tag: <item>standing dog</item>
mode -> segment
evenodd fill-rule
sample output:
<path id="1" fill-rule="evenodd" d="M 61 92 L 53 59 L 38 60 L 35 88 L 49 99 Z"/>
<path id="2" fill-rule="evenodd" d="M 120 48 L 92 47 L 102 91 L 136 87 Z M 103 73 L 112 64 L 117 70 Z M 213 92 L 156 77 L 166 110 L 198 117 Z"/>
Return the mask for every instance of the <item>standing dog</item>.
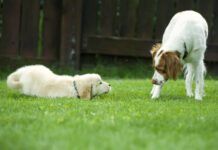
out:
<path id="1" fill-rule="evenodd" d="M 28 95 L 40 97 L 48 97 L 52 98 L 61 97 L 70 97 L 75 98 L 90 99 L 98 95 L 104 94 L 109 92 L 111 88 L 109 84 L 103 81 L 99 75 L 97 74 L 93 74 L 77 75 L 73 77 L 72 76 L 64 75 L 60 75 L 54 74 L 51 70 L 46 67 L 42 65 L 32 65 L 28 66 L 22 67 L 17 70 L 9 75 L 7 79 L 7 84 L 10 88 L 19 90 L 22 93 Z"/>
<path id="2" fill-rule="evenodd" d="M 158 98 L 160 95 L 161 89 L 164 83 L 170 78 L 176 80 L 177 76 L 182 70 L 184 65 L 186 76 L 185 80 L 186 86 L 186 93 L 189 97 L 193 96 L 192 87 L 192 80 L 195 79 L 196 86 L 195 93 L 195 100 L 202 100 L 204 93 L 204 76 L 206 69 L 203 61 L 204 59 L 204 54 L 206 50 L 206 43 L 208 35 L 208 27 L 207 23 L 203 17 L 199 13 L 192 11 L 184 11 L 178 13 L 173 17 L 165 30 L 162 41 L 162 44 L 157 44 L 153 46 L 151 52 L 153 59 L 153 66 L 155 70 L 154 74 L 152 78 L 153 88 L 151 92 L 152 96 L 152 99 Z"/>

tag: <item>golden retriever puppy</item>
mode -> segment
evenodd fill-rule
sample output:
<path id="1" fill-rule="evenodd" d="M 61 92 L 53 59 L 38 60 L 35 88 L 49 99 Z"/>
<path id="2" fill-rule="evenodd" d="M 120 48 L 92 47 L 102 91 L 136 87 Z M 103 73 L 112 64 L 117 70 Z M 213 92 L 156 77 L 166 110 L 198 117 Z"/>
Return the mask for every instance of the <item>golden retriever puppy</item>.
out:
<path id="1" fill-rule="evenodd" d="M 22 94 L 40 97 L 48 97 L 52 98 L 63 97 L 70 97 L 75 98 L 90 99 L 96 96 L 103 94 L 108 93 L 111 89 L 110 85 L 102 80 L 99 74 L 92 74 L 78 75 L 74 76 L 74 77 L 66 75 L 60 75 L 54 74 L 51 70 L 46 67 L 42 65 L 31 65 L 29 66 L 21 67 L 14 72 L 9 75 L 7 79 L 7 86 L 10 88 L 19 90 Z"/>

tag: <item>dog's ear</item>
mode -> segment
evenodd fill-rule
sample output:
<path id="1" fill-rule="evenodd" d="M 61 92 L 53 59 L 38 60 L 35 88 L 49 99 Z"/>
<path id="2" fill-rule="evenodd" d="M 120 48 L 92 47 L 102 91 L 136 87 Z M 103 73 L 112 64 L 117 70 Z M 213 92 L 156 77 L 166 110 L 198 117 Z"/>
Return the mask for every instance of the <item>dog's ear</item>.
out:
<path id="1" fill-rule="evenodd" d="M 154 57 L 159 49 L 160 49 L 161 45 L 161 43 L 157 43 L 153 45 L 151 50 L 150 51 L 150 52 L 152 56 L 153 59 Z"/>
<path id="2" fill-rule="evenodd" d="M 92 97 L 92 85 L 88 83 L 83 82 L 83 84 L 81 84 L 80 91 L 80 97 L 83 99 L 91 99 Z"/>
<path id="3" fill-rule="evenodd" d="M 182 70 L 182 64 L 181 64 L 177 53 L 175 52 L 166 52 L 165 54 L 164 52 L 162 56 L 165 62 L 167 75 L 173 79 L 176 80 L 178 75 Z"/>

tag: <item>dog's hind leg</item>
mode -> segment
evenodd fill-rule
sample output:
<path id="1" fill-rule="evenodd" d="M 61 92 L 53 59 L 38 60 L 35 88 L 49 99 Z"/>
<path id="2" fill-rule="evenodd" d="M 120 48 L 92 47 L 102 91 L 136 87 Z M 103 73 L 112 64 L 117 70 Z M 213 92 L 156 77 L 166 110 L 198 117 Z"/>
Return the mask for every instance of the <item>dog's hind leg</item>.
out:
<path id="1" fill-rule="evenodd" d="M 192 85 L 194 74 L 194 69 L 192 64 L 186 64 L 185 77 L 186 90 L 186 94 L 188 97 L 192 97 L 193 95 L 192 89 Z"/>
<path id="2" fill-rule="evenodd" d="M 204 75 L 206 71 L 205 66 L 203 62 L 204 61 L 200 61 L 198 65 L 196 66 L 195 77 L 196 86 L 195 93 L 195 99 L 198 100 L 202 100 L 202 98 L 204 94 Z"/>
<path id="3" fill-rule="evenodd" d="M 202 67 L 203 71 L 202 69 L 203 73 L 202 88 L 201 91 L 203 98 L 206 94 L 205 93 L 204 87 L 205 88 L 204 78 L 205 78 L 207 70 L 206 72 L 206 68 L 204 62 L 202 60 L 202 66 L 203 68 Z"/>

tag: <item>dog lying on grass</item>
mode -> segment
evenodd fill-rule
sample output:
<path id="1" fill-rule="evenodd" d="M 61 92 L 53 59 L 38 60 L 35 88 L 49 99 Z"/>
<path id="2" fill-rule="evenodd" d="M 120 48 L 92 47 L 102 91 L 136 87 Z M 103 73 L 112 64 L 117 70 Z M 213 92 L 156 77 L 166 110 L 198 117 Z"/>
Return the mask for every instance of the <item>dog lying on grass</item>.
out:
<path id="1" fill-rule="evenodd" d="M 87 99 L 91 99 L 96 96 L 104 94 L 109 92 L 111 89 L 110 85 L 102 80 L 99 74 L 92 74 L 78 75 L 74 76 L 74 77 L 66 75 L 60 75 L 54 74 L 51 70 L 46 67 L 42 65 L 31 65 L 29 66 L 21 67 L 14 72 L 9 75 L 7 79 L 7 86 L 10 88 L 18 90 L 22 93 L 26 95 L 41 97 L 57 98 L 58 97 L 67 97 Z"/>

